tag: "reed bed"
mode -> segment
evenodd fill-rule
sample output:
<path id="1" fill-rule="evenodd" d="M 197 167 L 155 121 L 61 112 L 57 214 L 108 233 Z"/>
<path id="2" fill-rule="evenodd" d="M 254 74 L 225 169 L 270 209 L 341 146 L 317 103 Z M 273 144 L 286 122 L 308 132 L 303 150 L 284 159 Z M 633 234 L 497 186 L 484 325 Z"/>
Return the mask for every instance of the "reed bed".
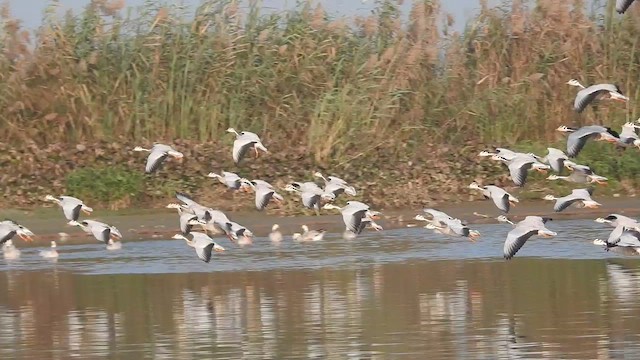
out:
<path id="1" fill-rule="evenodd" d="M 451 149 L 482 144 L 513 147 L 520 142 L 543 149 L 543 144 L 560 144 L 564 138 L 553 130 L 559 125 L 606 124 L 616 127 L 637 117 L 639 66 L 640 6 L 632 6 L 624 17 L 615 14 L 612 1 L 510 1 L 493 8 L 479 0 L 480 10 L 460 34 L 451 30 L 452 18 L 442 11 L 439 0 L 414 0 L 407 20 L 399 12 L 399 1 L 378 0 L 376 10 L 368 16 L 347 18 L 331 16 L 319 5 L 303 1 L 292 11 L 264 14 L 255 0 L 245 9 L 236 0 L 203 0 L 194 15 L 170 3 L 150 0 L 138 11 L 126 10 L 123 0 L 94 0 L 78 14 L 57 15 L 54 1 L 35 34 L 24 30 L 5 5 L 0 12 L 0 109 L 0 141 L 17 147 L 100 142 L 146 143 L 179 139 L 228 146 L 233 139 L 223 132 L 228 126 L 259 133 L 270 149 L 286 154 L 309 153 L 314 164 L 325 167 L 362 166 L 362 160 L 395 162 L 413 153 L 415 160 L 438 144 L 449 144 Z M 631 99 L 626 108 L 614 103 L 591 107 L 578 117 L 571 109 L 576 89 L 565 84 L 572 77 L 584 83 L 616 82 Z"/>

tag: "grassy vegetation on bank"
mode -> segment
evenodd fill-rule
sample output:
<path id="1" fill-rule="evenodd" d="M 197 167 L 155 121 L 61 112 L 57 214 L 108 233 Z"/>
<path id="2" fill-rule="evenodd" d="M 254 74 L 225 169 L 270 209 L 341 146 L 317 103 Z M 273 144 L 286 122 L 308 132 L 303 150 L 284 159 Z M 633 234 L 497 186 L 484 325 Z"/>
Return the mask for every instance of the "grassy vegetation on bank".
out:
<path id="1" fill-rule="evenodd" d="M 93 0 L 81 13 L 59 16 L 51 7 L 35 35 L 21 29 L 6 6 L 1 13 L 0 56 L 0 139 L 8 150 L 0 161 L 6 174 L 1 179 L 8 205 L 34 203 L 42 193 L 66 191 L 101 202 L 121 201 L 122 205 L 162 198 L 180 188 L 205 193 L 212 182 L 197 177 L 220 168 L 234 170 L 229 155 L 232 138 L 223 132 L 229 126 L 259 133 L 275 157 L 243 167 L 246 177 L 274 179 L 291 175 L 308 177 L 312 168 L 326 169 L 372 190 L 361 195 L 371 201 L 398 206 L 448 194 L 456 196 L 470 179 L 491 181 L 506 172 L 498 166 L 477 164 L 473 152 L 487 145 L 535 150 L 542 155 L 549 144 L 564 148 L 557 126 L 601 123 L 616 127 L 637 117 L 639 67 L 638 44 L 640 7 L 632 6 L 626 16 L 616 16 L 612 1 L 586 6 L 583 1 L 513 1 L 491 9 L 479 0 L 480 11 L 461 34 L 451 31 L 452 18 L 441 11 L 439 1 L 414 0 L 406 22 L 396 1 L 379 0 L 374 12 L 364 17 L 340 18 L 328 14 L 318 5 L 303 2 L 291 12 L 262 13 L 258 2 L 250 1 L 249 9 L 232 0 L 204 0 L 193 15 L 168 2 L 150 1 L 138 12 L 125 10 L 119 0 Z M 590 144 L 579 159 L 614 181 L 614 190 L 635 190 L 640 162 L 637 152 Z M 179 174 L 166 171 L 150 180 L 136 173 L 145 161 L 129 151 L 134 144 L 148 145 L 157 140 L 195 148 Z M 616 82 L 631 99 L 626 108 L 615 103 L 590 108 L 578 117 L 570 108 L 577 89 L 564 84 L 572 77 L 585 83 Z M 437 192 L 407 200 L 389 199 L 412 183 L 414 193 Z M 76 143 L 89 150 L 73 151 Z"/>

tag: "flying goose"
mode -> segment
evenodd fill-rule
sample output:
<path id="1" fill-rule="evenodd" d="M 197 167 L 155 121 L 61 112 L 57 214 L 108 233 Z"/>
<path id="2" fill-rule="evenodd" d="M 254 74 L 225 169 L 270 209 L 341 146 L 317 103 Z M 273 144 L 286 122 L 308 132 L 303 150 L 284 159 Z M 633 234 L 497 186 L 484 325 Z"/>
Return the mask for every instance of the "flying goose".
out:
<path id="1" fill-rule="evenodd" d="M 168 208 L 172 208 L 177 209 L 179 216 L 179 224 L 182 235 L 188 235 L 194 225 L 200 225 L 204 227 L 206 224 L 206 222 L 199 220 L 197 216 L 192 212 L 180 206 L 179 204 L 172 203 L 165 206 Z"/>
<path id="2" fill-rule="evenodd" d="M 424 228 L 434 230 L 434 232 L 450 236 L 458 236 L 467 237 L 470 241 L 474 242 L 482 235 L 476 230 L 472 230 L 459 219 L 452 217 L 441 211 L 433 209 L 423 209 L 424 212 L 432 216 L 432 219 L 428 219 L 421 215 L 415 215 L 414 220 L 424 221 L 428 223 Z"/>
<path id="3" fill-rule="evenodd" d="M 163 161 L 169 156 L 178 159 L 182 159 L 184 155 L 180 152 L 177 151 L 168 145 L 158 143 L 153 145 L 152 149 L 147 149 L 137 146 L 132 151 L 142 152 L 142 151 L 151 153 L 148 156 L 145 168 L 145 173 L 151 173 L 157 170 Z"/>
<path id="4" fill-rule="evenodd" d="M 273 200 L 280 205 L 284 199 L 281 195 L 277 193 L 274 187 L 269 183 L 265 181 L 261 180 L 254 180 L 250 181 L 244 178 L 240 181 L 249 186 L 254 190 L 255 194 L 255 206 L 258 211 L 261 211 L 265 209 L 271 200 Z"/>
<path id="5" fill-rule="evenodd" d="M 259 150 L 263 150 L 266 154 L 268 151 L 257 134 L 247 131 L 243 131 L 239 133 L 233 128 L 228 128 L 226 131 L 230 133 L 234 133 L 236 136 L 233 146 L 233 151 L 232 155 L 235 164 L 238 165 L 249 149 L 253 149 L 255 153 L 255 158 L 259 157 Z"/>
<path id="6" fill-rule="evenodd" d="M 619 135 L 619 144 L 625 147 L 633 145 L 640 148 L 640 138 L 636 132 L 636 129 L 640 128 L 640 125 L 636 125 L 635 123 L 631 122 L 626 122 L 622 127 L 622 129 Z"/>
<path id="7" fill-rule="evenodd" d="M 636 220 L 632 218 L 619 214 L 612 213 L 607 216 L 608 217 L 594 219 L 594 221 L 599 223 L 608 224 L 613 227 L 617 227 L 621 225 L 632 228 L 635 227 L 639 227 L 640 223 Z"/>
<path id="8" fill-rule="evenodd" d="M 569 160 L 568 159 L 567 155 L 561 150 L 555 148 L 547 147 L 548 153 L 542 160 L 543 163 L 547 163 L 555 173 L 561 173 L 564 167 L 565 161 Z"/>
<path id="9" fill-rule="evenodd" d="M 624 14 L 628 8 L 634 1 L 635 0 L 616 0 L 616 9 L 617 13 L 622 14 Z"/>
<path id="10" fill-rule="evenodd" d="M 326 192 L 316 184 L 312 182 L 293 182 L 286 185 L 284 189 L 286 191 L 299 193 L 304 207 L 316 210 L 316 215 L 320 215 L 320 209 L 322 200 L 329 201 L 335 200 L 336 196 L 333 192 Z"/>
<path id="11" fill-rule="evenodd" d="M 325 183 L 324 192 L 327 193 L 333 193 L 336 197 L 343 193 L 352 196 L 356 196 L 357 193 L 354 187 L 349 185 L 346 181 L 340 178 L 333 176 L 329 176 L 325 177 L 322 173 L 318 172 L 314 172 L 314 176 L 322 179 Z"/>
<path id="12" fill-rule="evenodd" d="M 176 192 L 176 198 L 184 204 L 170 204 L 166 206 L 169 208 L 182 208 L 183 211 L 189 212 L 195 214 L 200 222 L 204 223 L 204 229 L 212 233 L 224 233 L 228 236 L 230 240 L 234 241 L 230 232 L 229 219 L 222 211 L 213 209 L 202 205 L 198 203 L 185 193 Z"/>
<path id="13" fill-rule="evenodd" d="M 269 234 L 269 239 L 270 239 L 272 243 L 279 243 L 282 241 L 283 237 L 282 233 L 279 231 L 279 227 L 280 228 L 278 224 L 274 224 L 272 227 L 271 231 Z"/>
<path id="14" fill-rule="evenodd" d="M 530 156 L 539 161 L 543 159 L 533 153 L 525 153 L 519 152 L 504 148 L 496 147 L 494 152 L 486 151 L 481 151 L 477 156 L 484 157 L 489 157 L 493 160 L 499 160 L 498 156 L 499 157 L 505 159 L 509 161 L 519 155 L 526 155 Z"/>
<path id="15" fill-rule="evenodd" d="M 570 170 L 571 174 L 568 176 L 561 176 L 553 174 L 546 178 L 549 180 L 564 180 L 569 182 L 580 183 L 595 183 L 603 185 L 607 185 L 608 178 L 595 174 L 587 165 L 580 165 L 573 162 L 567 159 L 564 164 L 566 168 Z"/>
<path id="16" fill-rule="evenodd" d="M 27 241 L 33 241 L 32 237 L 35 234 L 22 225 L 21 225 L 10 219 L 5 219 L 7 220 L 0 221 L 0 245 L 11 239 L 17 234 L 22 240 Z"/>
<path id="17" fill-rule="evenodd" d="M 377 230 L 382 227 L 377 226 L 373 221 L 379 218 L 380 213 L 376 211 L 372 211 L 368 205 L 358 201 L 348 201 L 344 207 L 340 207 L 333 204 L 328 203 L 323 206 L 323 209 L 331 210 L 333 209 L 340 210 L 343 220 L 347 230 L 356 235 L 359 235 L 367 225 L 372 225 Z"/>
<path id="18" fill-rule="evenodd" d="M 636 256 L 640 255 L 640 229 L 636 228 L 629 228 L 623 225 L 618 225 L 610 234 L 606 241 L 596 239 L 592 242 L 596 245 L 602 245 L 606 251 L 612 251 L 626 255 L 632 255 Z"/>
<path id="19" fill-rule="evenodd" d="M 575 158 L 584 147 L 589 139 L 596 141 L 605 141 L 613 143 L 619 143 L 619 134 L 615 131 L 608 127 L 604 127 L 599 125 L 587 125 L 578 129 L 565 126 L 560 126 L 555 130 L 562 132 L 569 133 L 567 140 L 567 155 L 571 158 Z"/>
<path id="20" fill-rule="evenodd" d="M 233 172 L 221 171 L 221 174 L 217 174 L 211 171 L 206 177 L 217 179 L 221 184 L 226 185 L 229 189 L 236 190 L 240 190 L 242 187 L 241 177 L 234 173 Z"/>
<path id="21" fill-rule="evenodd" d="M 511 177 L 511 178 L 515 185 L 522 187 L 526 182 L 529 170 L 532 169 L 542 173 L 546 173 L 550 166 L 540 162 L 534 157 L 528 154 L 519 154 L 510 160 L 494 154 L 493 158 L 500 160 L 507 164 Z"/>
<path id="22" fill-rule="evenodd" d="M 85 232 L 93 235 L 95 239 L 108 245 L 110 239 L 122 239 L 122 235 L 119 230 L 115 227 L 111 225 L 98 221 L 94 220 L 84 220 L 80 222 L 74 221 L 70 221 L 69 225 L 77 226 L 84 230 Z"/>
<path id="23" fill-rule="evenodd" d="M 550 230 L 545 227 L 546 222 L 553 219 L 537 216 L 527 216 L 527 217 L 515 225 L 513 229 L 508 233 L 504 244 L 503 253 L 504 258 L 507 260 L 511 259 L 520 249 L 531 236 L 536 235 L 547 237 L 552 237 L 558 234 Z"/>
<path id="24" fill-rule="evenodd" d="M 572 204 L 576 203 L 582 205 L 579 207 L 592 208 L 598 208 L 601 204 L 591 199 L 591 196 L 593 192 L 593 188 L 586 189 L 576 189 L 572 190 L 571 194 L 558 198 L 552 195 L 547 195 L 543 198 L 544 200 L 555 201 L 554 210 L 556 212 L 561 212 Z"/>
<path id="25" fill-rule="evenodd" d="M 93 212 L 92 208 L 85 205 L 82 200 L 71 196 L 63 196 L 55 197 L 51 195 L 46 195 L 44 200 L 53 202 L 57 204 L 62 208 L 65 218 L 70 221 L 77 221 L 79 217 L 80 211 L 82 211 L 89 216 Z"/>
<path id="26" fill-rule="evenodd" d="M 592 102 L 597 99 L 610 98 L 608 99 L 625 102 L 629 100 L 628 97 L 624 96 L 618 86 L 613 84 L 598 84 L 587 87 L 583 86 L 577 79 L 571 79 L 566 83 L 569 85 L 581 88 L 576 95 L 574 102 L 574 110 L 579 113 L 580 113 Z"/>
<path id="27" fill-rule="evenodd" d="M 15 247 L 12 241 L 13 240 L 7 240 L 2 246 L 3 255 L 5 259 L 10 260 L 14 260 L 19 258 L 21 254 L 21 251 Z"/>
<path id="28" fill-rule="evenodd" d="M 57 246 L 55 241 L 51 241 L 50 245 L 50 249 L 46 250 L 40 250 L 39 255 L 44 258 L 58 258 L 59 256 L 57 249 L 56 251 Z"/>
<path id="29" fill-rule="evenodd" d="M 516 206 L 514 205 L 520 201 L 517 198 L 513 196 L 500 187 L 493 185 L 480 186 L 477 182 L 472 182 L 469 186 L 470 189 L 480 190 L 486 199 L 492 199 L 496 207 L 503 212 L 508 213 L 511 205 Z"/>
<path id="30" fill-rule="evenodd" d="M 173 236 L 173 239 L 182 239 L 186 241 L 188 245 L 194 248 L 198 257 L 204 262 L 209 263 L 211 259 L 212 255 L 212 251 L 221 252 L 226 251 L 223 247 L 214 242 L 207 234 L 200 232 L 191 232 L 192 240 L 181 234 L 177 234 Z"/>
<path id="31" fill-rule="evenodd" d="M 233 221 L 228 221 L 229 232 L 231 236 L 231 240 L 236 241 L 238 245 L 242 246 L 249 245 L 253 243 L 252 238 L 255 235 L 245 227 Z"/>

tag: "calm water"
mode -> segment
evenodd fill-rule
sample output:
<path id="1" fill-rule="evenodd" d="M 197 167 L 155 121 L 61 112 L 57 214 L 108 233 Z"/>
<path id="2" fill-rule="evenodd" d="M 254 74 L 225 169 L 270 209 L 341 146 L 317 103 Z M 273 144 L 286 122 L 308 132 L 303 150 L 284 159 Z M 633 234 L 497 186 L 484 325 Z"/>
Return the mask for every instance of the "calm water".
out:
<path id="1" fill-rule="evenodd" d="M 502 261 L 502 242 L 510 225 L 478 225 L 483 237 L 475 244 L 463 239 L 444 238 L 422 228 L 413 228 L 365 234 L 356 240 L 346 241 L 331 233 L 323 242 L 304 244 L 286 243 L 276 248 L 265 239 L 256 239 L 255 246 L 239 249 L 222 240 L 228 251 L 207 264 L 197 259 L 193 250 L 176 239 L 125 243 L 122 250 L 108 253 L 100 244 L 58 246 L 62 257 L 56 262 L 44 261 L 37 256 L 38 249 L 25 249 L 20 260 L 8 263 L 0 258 L 0 359 L 101 359 L 402 359 L 435 358 L 471 359 L 522 358 L 619 359 L 640 357 L 640 304 L 640 265 L 637 260 L 606 252 L 590 243 L 594 237 L 606 237 L 610 229 L 592 221 L 555 221 L 548 226 L 561 234 L 556 239 L 531 239 L 512 261 Z"/>

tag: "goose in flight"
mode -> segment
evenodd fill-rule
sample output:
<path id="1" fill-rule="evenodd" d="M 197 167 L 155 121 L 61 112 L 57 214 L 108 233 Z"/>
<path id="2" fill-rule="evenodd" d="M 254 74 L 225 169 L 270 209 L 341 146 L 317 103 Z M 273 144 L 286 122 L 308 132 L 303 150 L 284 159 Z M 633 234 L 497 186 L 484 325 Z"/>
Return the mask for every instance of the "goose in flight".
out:
<path id="1" fill-rule="evenodd" d="M 181 208 L 183 211 L 191 213 L 197 216 L 197 220 L 204 224 L 203 226 L 206 231 L 210 231 L 212 233 L 224 233 L 231 241 L 235 241 L 231 232 L 230 223 L 231 222 L 227 216 L 222 211 L 213 209 L 202 205 L 198 203 L 186 194 L 178 192 L 176 194 L 176 198 L 184 204 L 171 204 L 167 205 L 167 208 Z"/>
<path id="2" fill-rule="evenodd" d="M 173 236 L 173 239 L 182 239 L 186 241 L 188 245 L 194 248 L 198 257 L 204 262 L 209 263 L 211 259 L 213 251 L 218 252 L 223 252 L 226 250 L 224 248 L 213 241 L 207 234 L 200 232 L 191 232 L 192 240 L 181 234 L 177 234 Z"/>
<path id="3" fill-rule="evenodd" d="M 55 197 L 51 195 L 46 195 L 44 200 L 56 203 L 62 208 L 65 218 L 70 221 L 77 221 L 79 217 L 81 211 L 88 215 L 89 215 L 93 212 L 92 208 L 85 205 L 82 200 L 71 196 L 63 196 Z"/>
<path id="4" fill-rule="evenodd" d="M 469 238 L 470 241 L 475 242 L 481 235 L 478 231 L 469 229 L 469 227 L 459 219 L 451 217 L 450 215 L 438 210 L 430 208 L 426 208 L 422 211 L 431 216 L 431 220 L 421 215 L 416 215 L 414 219 L 416 220 L 428 222 L 425 228 L 434 230 L 435 232 L 451 236 L 461 236 Z"/>
<path id="5" fill-rule="evenodd" d="M 613 143 L 619 143 L 619 134 L 615 131 L 608 127 L 604 127 L 599 125 L 587 125 L 578 129 L 565 126 L 560 126 L 555 130 L 562 132 L 569 133 L 567 140 L 567 155 L 571 158 L 575 158 L 584 147 L 589 139 L 596 141 L 605 141 Z"/>
<path id="6" fill-rule="evenodd" d="M 565 165 L 565 161 L 569 160 L 566 154 L 561 150 L 555 148 L 547 147 L 548 153 L 541 161 L 548 164 L 555 173 L 561 173 Z"/>
<path id="7" fill-rule="evenodd" d="M 561 176 L 553 174 L 546 179 L 551 180 L 564 180 L 569 182 L 580 183 L 596 183 L 602 185 L 607 185 L 608 178 L 596 174 L 588 167 L 590 166 L 575 164 L 577 163 L 567 160 L 564 164 L 566 168 L 570 170 L 571 174 L 568 176 Z"/>
<path id="8" fill-rule="evenodd" d="M 512 259 L 517 252 L 521 249 L 528 239 L 535 235 L 546 237 L 552 237 L 558 234 L 546 228 L 545 223 L 553 219 L 539 216 L 528 216 L 516 224 L 512 230 L 508 233 L 504 244 L 503 255 L 506 260 Z"/>
<path id="9" fill-rule="evenodd" d="M 229 233 L 231 236 L 231 240 L 237 242 L 238 245 L 242 246 L 249 245 L 253 243 L 252 239 L 254 235 L 252 232 L 245 227 L 233 221 L 228 222 Z"/>
<path id="10" fill-rule="evenodd" d="M 608 224 L 613 227 L 617 227 L 621 225 L 629 228 L 640 227 L 640 223 L 636 220 L 632 218 L 619 214 L 612 213 L 607 216 L 608 217 L 594 219 L 594 221 L 599 223 Z"/>
<path id="11" fill-rule="evenodd" d="M 340 178 L 333 176 L 329 176 L 325 177 L 322 173 L 318 172 L 314 172 L 314 176 L 322 179 L 325 183 L 324 192 L 327 193 L 333 193 L 336 197 L 343 193 L 344 193 L 350 196 L 356 196 L 356 191 L 354 187 L 349 185 L 346 181 Z"/>
<path id="12" fill-rule="evenodd" d="M 371 210 L 369 205 L 363 203 L 358 201 L 348 201 L 344 207 L 340 207 L 333 204 L 328 203 L 323 206 L 323 209 L 330 210 L 334 209 L 336 210 L 340 210 L 343 220 L 347 230 L 355 235 L 359 235 L 367 225 L 371 225 L 378 231 L 382 229 L 372 220 L 377 220 L 380 214 L 379 212 Z"/>
<path id="13" fill-rule="evenodd" d="M 624 147 L 630 146 L 632 145 L 640 148 L 640 138 L 635 130 L 640 128 L 640 126 L 632 122 L 626 122 L 622 127 L 622 129 L 619 135 L 619 144 Z"/>
<path id="14" fill-rule="evenodd" d="M 55 241 L 51 241 L 50 245 L 50 249 L 46 250 L 41 250 L 39 253 L 40 256 L 44 258 L 50 258 L 54 259 L 59 257 L 59 253 L 56 251 L 57 246 Z"/>
<path id="15" fill-rule="evenodd" d="M 187 209 L 185 209 L 178 204 L 171 203 L 166 206 L 168 208 L 172 208 L 177 209 L 179 216 L 179 224 L 182 235 L 188 235 L 191 231 L 193 226 L 198 225 L 202 226 L 206 225 L 206 222 L 199 220 L 197 216 L 192 212 Z"/>
<path id="16" fill-rule="evenodd" d="M 527 155 L 539 161 L 544 159 L 533 153 L 525 153 L 519 152 L 504 148 L 496 147 L 495 152 L 485 151 L 481 151 L 477 156 L 484 157 L 489 157 L 493 160 L 499 160 L 500 158 L 505 159 L 509 161 L 517 156 L 522 155 Z"/>
<path id="17" fill-rule="evenodd" d="M 235 164 L 238 165 L 245 155 L 249 149 L 253 149 L 255 154 L 256 160 L 259 156 L 259 150 L 267 153 L 268 151 L 257 134 L 247 131 L 243 131 L 239 133 L 233 128 L 229 128 L 225 131 L 235 134 L 236 138 L 233 145 L 233 150 L 232 154 L 233 158 Z"/>
<path id="18" fill-rule="evenodd" d="M 316 184 L 312 182 L 293 182 L 285 186 L 284 191 L 293 192 L 300 194 L 302 203 L 305 208 L 314 209 L 317 215 L 320 215 L 320 209 L 322 200 L 329 202 L 335 200 L 336 196 L 334 192 L 326 192 Z"/>
<path id="19" fill-rule="evenodd" d="M 593 192 L 593 188 L 586 189 L 576 189 L 572 190 L 571 194 L 558 198 L 552 195 L 547 195 L 543 198 L 544 200 L 555 201 L 554 210 L 556 212 L 561 212 L 572 204 L 576 203 L 585 208 L 597 208 L 601 206 L 601 204 L 593 200 L 592 200 L 591 196 Z"/>
<path id="20" fill-rule="evenodd" d="M 507 164 L 511 178 L 515 185 L 522 187 L 526 182 L 528 175 L 528 171 L 532 169 L 545 174 L 550 167 L 550 166 L 542 163 L 535 158 L 535 157 L 528 154 L 519 154 L 510 160 L 494 154 L 493 159 L 500 160 Z"/>
<path id="21" fill-rule="evenodd" d="M 261 180 L 254 180 L 250 181 L 244 178 L 240 181 L 249 186 L 255 193 L 255 206 L 258 211 L 261 211 L 265 209 L 271 200 L 275 201 L 276 203 L 281 204 L 284 199 L 281 195 L 277 193 L 274 187 L 269 183 L 265 181 Z"/>
<path id="22" fill-rule="evenodd" d="M 25 227 L 10 219 L 5 219 L 7 220 L 0 221 L 0 245 L 10 240 L 17 234 L 22 240 L 27 241 L 33 241 L 34 233 Z"/>
<path id="23" fill-rule="evenodd" d="M 494 203 L 497 208 L 503 212 L 508 213 L 511 206 L 515 206 L 515 204 L 519 202 L 519 200 L 500 187 L 493 185 L 480 186 L 477 182 L 472 182 L 469 186 L 470 189 L 478 190 L 482 192 L 483 196 L 487 199 L 491 199 Z"/>
<path id="24" fill-rule="evenodd" d="M 220 175 L 213 172 L 210 172 L 206 177 L 217 179 L 221 184 L 226 185 L 229 189 L 236 190 L 240 190 L 242 189 L 247 190 L 243 188 L 243 184 L 240 176 L 235 173 L 231 172 L 222 171 Z"/>
<path id="25" fill-rule="evenodd" d="M 3 257 L 8 260 L 14 260 L 19 258 L 21 254 L 20 250 L 16 248 L 12 241 L 12 240 L 9 239 L 2 245 Z"/>
<path id="26" fill-rule="evenodd" d="M 577 79 L 572 79 L 567 82 L 568 85 L 579 87 L 580 89 L 577 94 L 574 101 L 574 110 L 579 113 L 580 113 L 591 103 L 595 100 L 607 98 L 613 100 L 625 102 L 629 100 L 628 97 L 624 96 L 618 86 L 614 84 L 598 84 L 587 87 L 583 86 Z"/>
<path id="27" fill-rule="evenodd" d="M 111 225 L 98 221 L 94 220 L 84 220 L 80 222 L 74 221 L 69 222 L 70 225 L 77 226 L 84 230 L 87 234 L 92 234 L 96 240 L 105 243 L 105 245 L 109 245 L 110 240 L 115 239 L 122 239 L 122 235 L 119 230 L 115 227 Z"/>
<path id="28" fill-rule="evenodd" d="M 151 149 L 147 149 L 137 146 L 132 151 L 142 152 L 142 151 L 151 153 L 148 156 L 145 168 L 145 173 L 151 173 L 156 171 L 164 160 L 169 156 L 178 159 L 182 159 L 184 155 L 180 152 L 177 151 L 168 145 L 162 144 L 154 144 Z"/>
<path id="29" fill-rule="evenodd" d="M 624 14 L 629 7 L 634 1 L 635 0 L 616 0 L 616 5 L 615 5 L 617 13 L 622 14 Z"/>

